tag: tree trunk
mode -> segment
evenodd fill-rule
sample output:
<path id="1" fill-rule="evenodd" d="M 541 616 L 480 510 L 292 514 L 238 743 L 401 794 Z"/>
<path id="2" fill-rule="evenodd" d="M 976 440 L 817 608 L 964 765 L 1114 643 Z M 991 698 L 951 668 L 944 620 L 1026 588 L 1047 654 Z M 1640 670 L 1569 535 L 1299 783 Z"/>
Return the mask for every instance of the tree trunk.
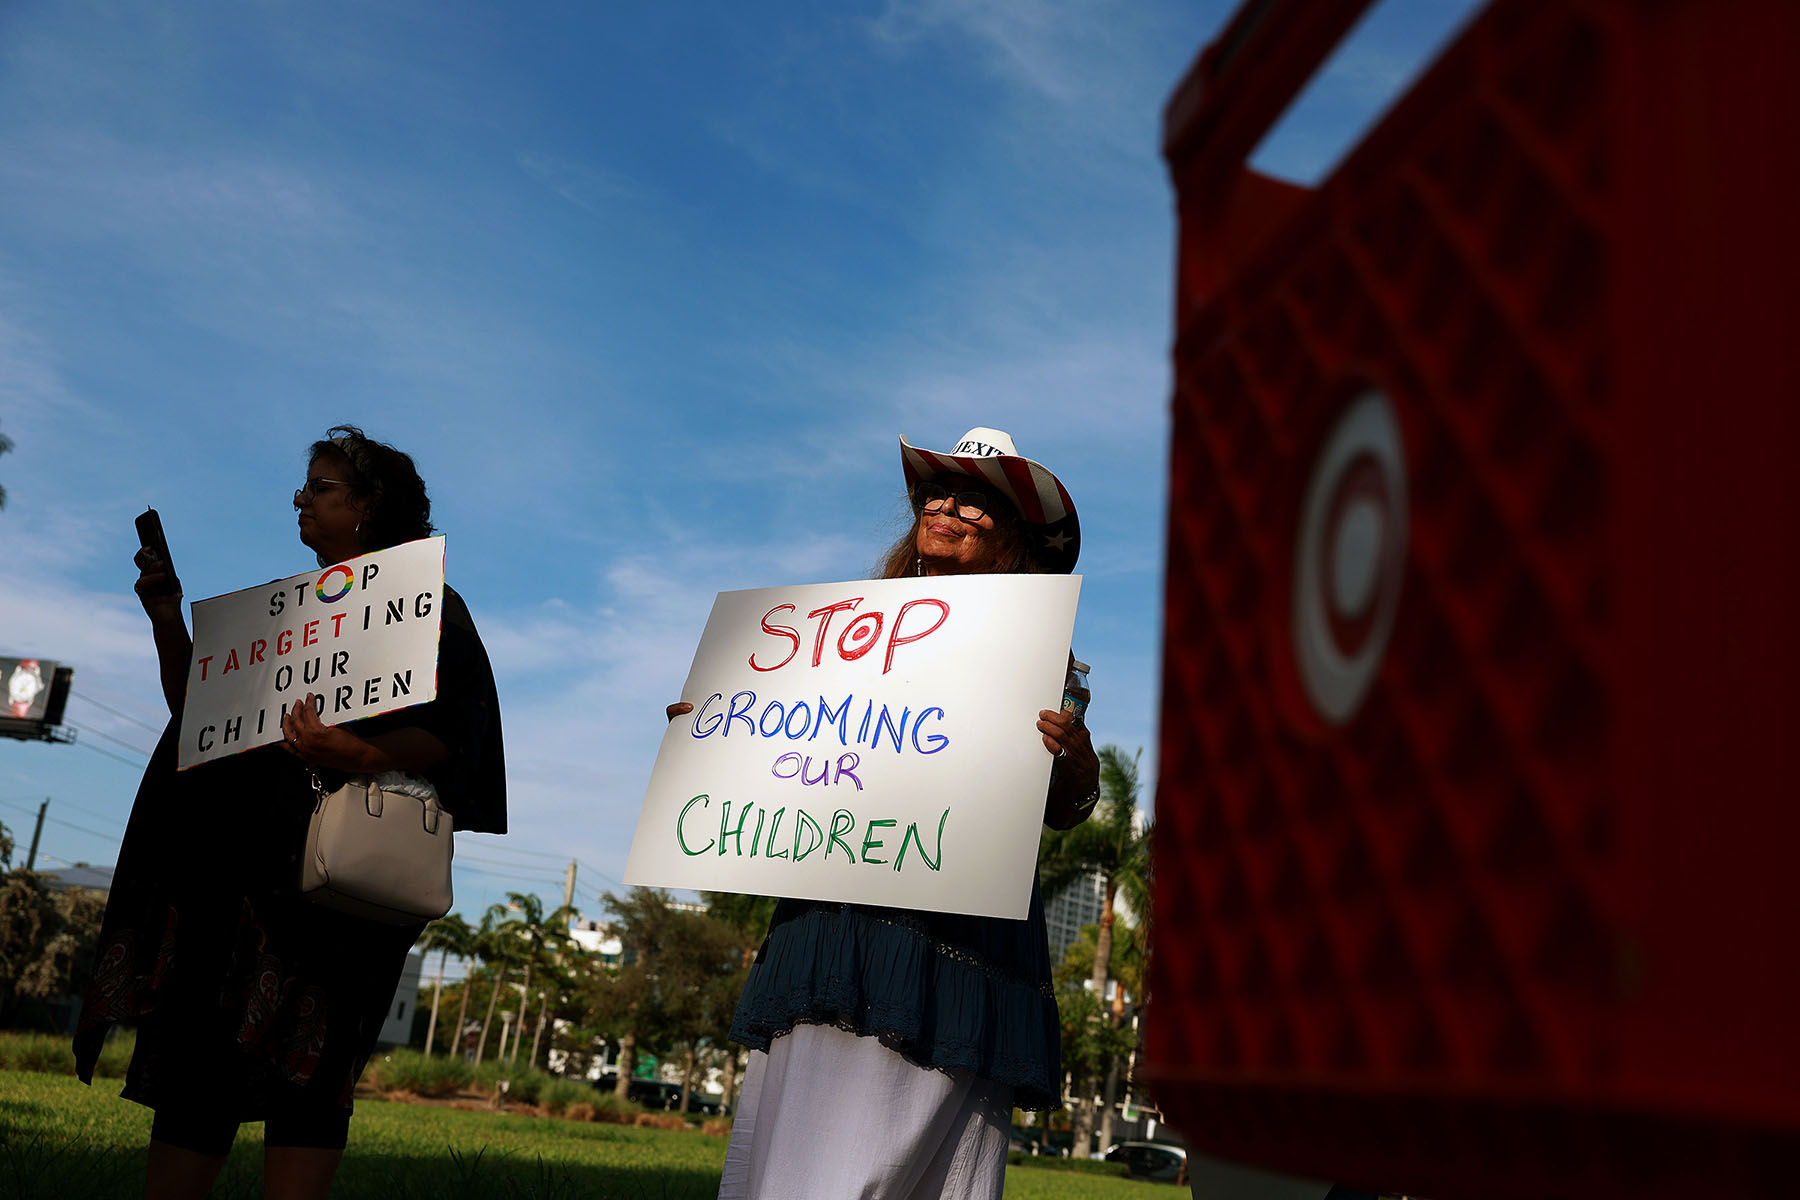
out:
<path id="1" fill-rule="evenodd" d="M 1083 1081 L 1082 1093 L 1077 1102 L 1074 1115 L 1072 1157 L 1084 1159 L 1091 1157 L 1092 1136 L 1094 1125 L 1095 1108 L 1091 1081 Z"/>
<path id="2" fill-rule="evenodd" d="M 736 1086 L 737 1050 L 733 1047 L 726 1047 L 721 1079 L 722 1084 L 721 1115 L 729 1115 L 734 1109 L 734 1090 Z"/>
<path id="3" fill-rule="evenodd" d="M 1097 930 L 1093 971 L 1091 980 L 1096 1002 L 1104 1013 L 1107 1001 L 1106 990 L 1110 972 L 1110 958 L 1113 936 L 1116 881 L 1109 875 L 1105 882 L 1104 904 Z M 1076 1111 L 1075 1145 L 1072 1151 L 1073 1158 L 1091 1158 L 1091 1144 L 1095 1115 L 1093 1080 L 1084 1080 L 1082 1093 Z"/>
<path id="4" fill-rule="evenodd" d="M 690 1111 L 690 1099 L 697 1054 L 696 1044 L 690 1040 L 684 1050 L 683 1078 L 679 1111 L 684 1114 Z"/>
<path id="5" fill-rule="evenodd" d="M 428 1024 L 427 1040 L 424 1052 L 428 1058 L 431 1054 L 434 1042 L 443 978 L 447 962 L 448 952 L 447 947 L 441 954 L 439 970 L 435 981 L 431 1014 Z"/>
<path id="6" fill-rule="evenodd" d="M 630 1076 L 635 1067 L 636 1049 L 636 1035 L 628 1033 L 621 1037 L 616 1079 L 615 1098 L 621 1102 L 627 1102 Z"/>
<path id="7" fill-rule="evenodd" d="M 525 973 L 518 1022 L 519 1035 L 514 1038 L 511 1056 L 508 1062 L 509 1069 L 516 1068 L 517 1052 L 522 1041 L 522 1033 L 528 1009 L 529 993 L 533 965 L 528 958 Z"/>
<path id="8" fill-rule="evenodd" d="M 1116 895 L 1116 881 L 1109 875 L 1105 881 L 1104 907 L 1100 917 L 1097 930 L 1092 980 L 1096 1003 L 1103 1007 L 1107 1004 L 1106 985 L 1110 976 L 1110 958 L 1112 947 L 1114 923 L 1114 906 Z"/>
<path id="9" fill-rule="evenodd" d="M 1101 1112 L 1099 1143 L 1103 1151 L 1113 1143 L 1113 1119 L 1119 1079 L 1119 1058 L 1115 1056 L 1110 1058 L 1103 1094 L 1103 1106 Z"/>
<path id="10" fill-rule="evenodd" d="M 504 984 L 507 965 L 502 959 L 499 973 L 490 992 L 490 996 L 480 1036 L 478 1042 L 475 1062 L 478 1066 L 483 1059 L 498 996 Z"/>
<path id="11" fill-rule="evenodd" d="M 452 1041 L 451 1052 L 454 1057 L 464 1054 L 463 1047 L 468 1003 L 473 981 L 472 974 L 466 974 L 461 987 L 461 998 L 454 1037 Z"/>
<path id="12" fill-rule="evenodd" d="M 540 1013 L 534 1033 L 532 1054 L 528 1063 L 528 1070 L 535 1070 L 538 1058 L 541 1041 L 546 1022 L 548 1003 L 548 993 L 543 993 L 540 998 Z"/>

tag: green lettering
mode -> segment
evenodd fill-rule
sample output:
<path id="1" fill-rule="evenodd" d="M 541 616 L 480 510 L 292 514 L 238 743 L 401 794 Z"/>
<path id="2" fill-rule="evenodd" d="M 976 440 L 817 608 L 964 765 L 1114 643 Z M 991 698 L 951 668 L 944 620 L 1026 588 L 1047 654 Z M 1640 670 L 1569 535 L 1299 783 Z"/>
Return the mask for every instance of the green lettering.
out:
<path id="1" fill-rule="evenodd" d="M 718 840 L 718 852 L 722 857 L 726 852 L 725 842 L 728 837 L 736 840 L 736 854 L 743 857 L 742 834 L 754 804 L 747 801 L 740 811 L 738 822 L 734 830 L 730 825 L 731 801 L 725 801 L 722 807 L 720 830 Z"/>
<path id="2" fill-rule="evenodd" d="M 890 819 L 879 819 L 868 822 L 863 840 L 861 856 L 863 863 L 885 864 L 888 860 L 871 857 L 871 849 L 879 849 L 885 844 L 874 837 L 877 826 L 886 826 L 891 827 L 897 825 L 897 821 Z"/>
<path id="3" fill-rule="evenodd" d="M 903 839 L 901 848 L 894 862 L 894 870 L 899 871 L 903 862 L 908 842 L 918 843 L 920 856 L 931 870 L 938 871 L 943 857 L 942 839 L 948 812 L 947 807 L 940 818 L 937 841 L 938 857 L 935 861 L 925 854 L 922 843 L 918 836 L 916 823 L 910 823 Z"/>
<path id="4" fill-rule="evenodd" d="M 694 797 L 683 806 L 677 821 L 677 834 L 678 842 L 683 852 L 690 856 L 699 855 L 710 849 L 713 843 L 698 850 L 690 849 L 685 840 L 682 825 L 690 809 L 697 803 L 703 803 L 708 807 L 710 803 L 709 795 L 701 794 Z"/>
<path id="5" fill-rule="evenodd" d="M 789 857 L 789 853 L 785 851 L 777 853 L 773 850 L 779 830 L 779 824 L 786 810 L 782 807 L 774 811 L 771 819 L 768 839 L 764 846 L 764 857 L 771 859 L 785 859 Z"/>
<path id="6" fill-rule="evenodd" d="M 797 809 L 793 854 L 793 861 L 797 863 L 816 850 L 824 841 L 823 832 L 814 819 L 803 809 Z M 801 833 L 810 828 L 814 839 L 804 852 L 800 849 Z"/>
<path id="7" fill-rule="evenodd" d="M 841 846 L 852 864 L 856 862 L 856 856 L 841 834 L 854 831 L 855 817 L 847 810 L 839 809 L 833 814 L 831 831 L 825 853 L 828 860 L 833 845 Z"/>

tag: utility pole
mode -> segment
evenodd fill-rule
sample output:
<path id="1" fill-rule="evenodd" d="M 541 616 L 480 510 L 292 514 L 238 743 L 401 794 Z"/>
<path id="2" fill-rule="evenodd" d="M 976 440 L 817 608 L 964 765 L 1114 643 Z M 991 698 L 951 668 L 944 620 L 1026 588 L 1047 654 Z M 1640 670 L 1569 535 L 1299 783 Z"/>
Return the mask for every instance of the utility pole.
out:
<path id="1" fill-rule="evenodd" d="M 564 898 L 563 903 L 564 907 L 572 906 L 574 895 L 577 864 L 575 860 L 571 860 L 566 871 Z"/>
<path id="2" fill-rule="evenodd" d="M 49 798 L 47 797 L 38 810 L 36 821 L 25 868 L 28 873 L 33 870 Z"/>

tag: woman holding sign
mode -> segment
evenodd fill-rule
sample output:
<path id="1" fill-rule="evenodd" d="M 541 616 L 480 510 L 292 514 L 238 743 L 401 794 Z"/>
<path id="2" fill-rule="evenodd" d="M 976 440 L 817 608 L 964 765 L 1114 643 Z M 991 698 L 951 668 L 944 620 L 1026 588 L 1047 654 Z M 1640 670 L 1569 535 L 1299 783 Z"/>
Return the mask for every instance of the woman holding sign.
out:
<path id="1" fill-rule="evenodd" d="M 349 776 L 404 772 L 431 782 L 458 829 L 504 833 L 506 817 L 500 722 L 492 671 L 467 609 L 455 592 L 444 588 L 435 700 L 334 727 L 319 720 L 310 694 L 281 720 L 282 741 L 176 772 L 176 744 L 192 649 L 171 564 L 148 548 L 137 554 L 137 594 L 151 622 L 173 720 L 149 763 L 125 833 L 75 1045 L 79 1075 L 89 1081 L 105 1035 L 115 1023 L 136 1023 L 138 1037 L 122 1095 L 154 1109 L 146 1193 L 153 1197 L 206 1196 L 242 1121 L 264 1121 L 265 1196 L 325 1196 L 345 1147 L 353 1089 L 381 1029 L 418 927 L 379 924 L 308 904 L 297 895 L 299 860 L 313 803 L 312 775 L 333 789 Z M 431 535 L 429 498 L 410 456 L 341 425 L 310 448 L 305 484 L 293 496 L 300 539 L 325 566 Z"/>
<path id="2" fill-rule="evenodd" d="M 1049 1110 L 1060 1104 L 1060 1042 L 1042 898 L 1034 880 L 1028 917 L 1021 921 L 840 903 L 782 900 L 739 1003 L 730 1036 L 752 1049 L 721 1185 L 721 1200 L 834 1196 L 998 1198 L 1002 1191 L 1012 1109 Z M 1017 453 L 1008 434 L 978 427 L 946 454 L 916 449 L 901 439 L 902 467 L 916 518 L 881 560 L 880 576 L 1071 572 L 1080 546 L 1074 503 L 1054 473 Z M 1043 711 L 1035 724 L 1054 762 L 1044 808 L 1046 824 L 1067 829 L 1088 818 L 1098 798 L 1098 763 L 1087 730 L 1071 711 Z M 692 709 L 684 703 L 670 706 L 670 718 Z"/>

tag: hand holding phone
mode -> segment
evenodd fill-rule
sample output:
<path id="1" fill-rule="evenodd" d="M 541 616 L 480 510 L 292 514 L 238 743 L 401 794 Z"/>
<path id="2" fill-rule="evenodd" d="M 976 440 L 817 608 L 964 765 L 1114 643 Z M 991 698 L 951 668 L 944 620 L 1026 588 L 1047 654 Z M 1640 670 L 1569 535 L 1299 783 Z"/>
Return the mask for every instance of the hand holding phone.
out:
<path id="1" fill-rule="evenodd" d="M 180 592 L 180 582 L 174 568 L 159 515 L 153 507 L 147 507 L 146 511 L 137 517 L 135 523 L 141 547 L 156 556 L 162 579 L 155 584 L 145 585 L 141 582 L 138 588 L 140 595 L 170 595 Z M 151 573 L 146 566 L 145 573 Z"/>

